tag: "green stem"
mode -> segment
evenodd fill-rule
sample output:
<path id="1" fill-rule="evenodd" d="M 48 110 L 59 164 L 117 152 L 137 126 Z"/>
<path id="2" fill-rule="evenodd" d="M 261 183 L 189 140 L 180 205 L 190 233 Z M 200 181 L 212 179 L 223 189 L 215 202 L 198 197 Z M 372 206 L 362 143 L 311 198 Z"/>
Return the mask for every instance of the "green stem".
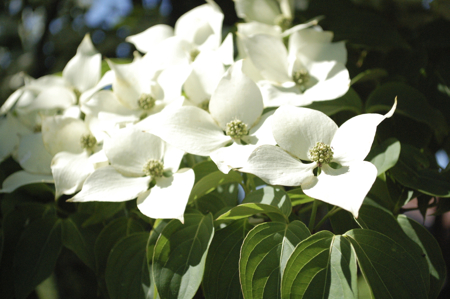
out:
<path id="1" fill-rule="evenodd" d="M 319 222 L 314 228 L 314 232 L 315 231 L 321 227 L 326 220 L 339 211 L 342 210 L 340 207 L 334 206 Z"/>
<path id="2" fill-rule="evenodd" d="M 319 204 L 318 200 L 314 200 L 313 202 L 311 214 L 309 225 L 308 227 L 312 234 L 313 231 L 316 218 L 317 209 Z"/>

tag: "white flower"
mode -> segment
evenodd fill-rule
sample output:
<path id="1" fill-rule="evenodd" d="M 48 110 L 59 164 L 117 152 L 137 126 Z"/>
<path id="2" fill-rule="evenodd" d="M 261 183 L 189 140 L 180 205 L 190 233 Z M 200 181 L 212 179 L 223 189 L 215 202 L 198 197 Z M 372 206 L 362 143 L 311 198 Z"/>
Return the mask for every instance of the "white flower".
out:
<path id="1" fill-rule="evenodd" d="M 271 0 L 235 0 L 235 7 L 237 15 L 248 22 L 254 21 L 265 24 L 272 25 L 276 25 L 284 29 L 290 27 L 293 18 L 292 13 L 294 4 L 294 0 L 277 0 L 279 1 Z"/>
<path id="2" fill-rule="evenodd" d="M 266 145 L 258 148 L 252 153 L 244 167 L 240 171 L 252 173 L 258 176 L 269 184 L 289 186 L 301 186 L 306 195 L 340 207 L 351 212 L 357 218 L 358 212 L 377 175 L 377 168 L 372 164 L 364 160 L 370 150 L 379 123 L 393 114 L 396 107 L 396 100 L 394 106 L 386 115 L 374 114 L 362 114 L 348 120 L 339 128 L 330 118 L 321 112 L 312 109 L 287 106 L 282 106 L 273 114 L 272 127 L 273 135 L 279 147 Z"/>
<path id="3" fill-rule="evenodd" d="M 192 169 L 178 169 L 184 152 L 176 149 L 166 144 L 159 138 L 151 134 L 142 131 L 134 127 L 129 127 L 118 131 L 111 139 L 106 139 L 104 145 L 104 151 L 112 165 L 96 169 L 86 180 L 81 191 L 70 200 L 76 202 L 100 201 L 107 202 L 117 202 L 130 200 L 137 197 L 137 205 L 141 212 L 151 218 L 176 218 L 183 222 L 183 215 L 194 181 L 194 173 Z M 150 188 L 151 183 L 155 185 Z"/>
<path id="4" fill-rule="evenodd" d="M 211 157 L 216 163 L 220 170 L 226 173 L 231 169 L 242 165 L 255 147 L 264 144 L 276 144 L 270 133 L 270 128 L 268 120 L 270 114 L 262 115 L 263 109 L 262 96 L 256 84 L 242 72 L 242 61 L 238 61 L 228 70 L 220 81 L 209 102 L 209 112 L 193 106 L 185 106 L 163 112 L 152 119 L 153 123 L 148 125 L 148 130 L 174 146 L 192 154 Z M 229 144 L 233 145 L 224 147 Z"/>
<path id="5" fill-rule="evenodd" d="M 315 28 L 299 30 L 290 35 L 288 50 L 284 45 L 281 37 L 266 34 L 244 35 L 238 36 L 249 60 L 244 68 L 247 75 L 257 82 L 262 89 L 265 106 L 278 106 L 285 104 L 297 106 L 310 104 L 315 101 L 331 100 L 343 95 L 348 91 L 350 80 L 349 74 L 345 66 L 347 53 L 343 42 L 331 43 L 333 33 L 321 31 L 320 26 Z"/>

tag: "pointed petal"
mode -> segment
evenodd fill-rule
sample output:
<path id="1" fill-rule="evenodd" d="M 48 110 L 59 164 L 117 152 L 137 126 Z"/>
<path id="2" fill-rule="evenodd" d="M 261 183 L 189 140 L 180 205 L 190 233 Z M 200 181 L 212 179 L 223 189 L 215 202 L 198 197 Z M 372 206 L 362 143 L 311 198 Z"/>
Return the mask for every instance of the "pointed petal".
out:
<path id="1" fill-rule="evenodd" d="M 305 106 L 312 103 L 312 100 L 305 97 L 304 95 L 297 86 L 293 86 L 288 88 L 273 85 L 268 81 L 261 81 L 257 83 L 262 93 L 265 107 L 278 107 L 284 105 L 301 106 Z"/>
<path id="2" fill-rule="evenodd" d="M 233 64 L 234 60 L 234 52 L 233 39 L 233 35 L 231 32 L 227 34 L 226 38 L 225 38 L 217 51 L 220 57 L 223 64 L 225 65 L 229 65 Z"/>
<path id="3" fill-rule="evenodd" d="M 173 36 L 174 34 L 173 28 L 167 25 L 163 24 L 159 24 L 153 26 L 142 32 L 131 36 L 128 36 L 125 40 L 135 45 L 137 49 L 141 52 L 146 53 L 150 51 L 155 45 L 169 37 Z"/>
<path id="4" fill-rule="evenodd" d="M 50 167 L 52 159 L 52 155 L 47 151 L 44 145 L 41 133 L 36 133 L 23 136 L 20 141 L 18 152 L 18 161 L 22 168 L 28 172 L 33 173 L 46 175 L 50 175 L 51 171 Z"/>
<path id="5" fill-rule="evenodd" d="M 144 176 L 143 167 L 149 159 L 162 160 L 164 151 L 164 145 L 162 140 L 158 137 L 149 133 L 131 127 L 129 128 L 125 128 L 120 130 L 109 139 L 105 140 L 103 149 L 111 164 L 116 170 L 128 176 Z"/>
<path id="6" fill-rule="evenodd" d="M 176 36 L 172 37 L 168 38 L 161 42 L 143 56 L 141 61 L 143 65 L 142 68 L 147 72 L 152 75 L 156 74 L 160 70 L 162 70 L 170 66 L 182 64 L 189 63 L 190 59 L 189 54 L 194 47 L 186 41 Z"/>
<path id="7" fill-rule="evenodd" d="M 165 112 L 161 112 L 158 116 L 154 118 L 154 124 L 148 131 L 160 137 L 165 141 L 182 150 L 189 153 L 203 156 L 207 156 L 213 151 L 225 145 L 231 141 L 230 137 L 225 135 L 220 127 L 214 121 L 210 114 L 200 108 L 192 106 L 185 106 Z"/>
<path id="8" fill-rule="evenodd" d="M 85 103 L 98 91 L 104 88 L 109 85 L 112 85 L 112 83 L 114 79 L 114 72 L 110 70 L 108 70 L 103 76 L 97 84 L 93 87 L 87 90 L 81 94 L 79 100 L 80 104 L 84 104 Z"/>
<path id="9" fill-rule="evenodd" d="M 80 190 L 85 180 L 94 170 L 92 163 L 90 162 L 88 153 L 85 151 L 79 154 L 74 154 L 67 152 L 61 152 L 55 155 L 52 161 L 51 166 L 52 173 L 55 181 L 55 199 L 59 198 L 63 194 L 70 195 Z"/>
<path id="10" fill-rule="evenodd" d="M 212 116 L 223 130 L 226 130 L 226 125 L 231 121 L 237 119 L 247 124 L 250 129 L 252 127 L 261 115 L 264 107 L 261 93 L 257 85 L 248 77 L 242 72 L 242 59 L 233 65 L 222 78 L 212 96 L 209 105 L 209 109 Z"/>
<path id="11" fill-rule="evenodd" d="M 216 88 L 224 73 L 225 73 L 225 69 L 217 53 L 209 50 L 205 50 L 200 53 L 192 64 L 192 71 L 184 84 L 184 90 L 190 100 L 198 105 L 204 101 L 210 99 L 213 92 Z"/>
<path id="12" fill-rule="evenodd" d="M 194 170 L 185 168 L 180 170 L 171 177 L 167 178 L 164 177 L 157 180 L 156 185 L 150 190 L 142 194 L 137 201 L 137 205 L 140 211 L 145 215 L 151 218 L 158 219 L 179 219 L 183 224 L 184 220 L 183 216 L 195 179 Z"/>
<path id="13" fill-rule="evenodd" d="M 277 16 L 281 14 L 280 8 L 278 5 L 277 1 L 269 1 L 265 0 L 261 1 L 255 0 L 235 0 L 235 7 L 237 15 L 247 21 L 255 21 L 267 24 L 274 25 L 275 20 Z"/>
<path id="14" fill-rule="evenodd" d="M 177 172 L 180 166 L 180 164 L 185 153 L 185 152 L 167 143 L 165 143 L 164 156 L 164 169 L 172 171 L 173 173 Z"/>
<path id="15" fill-rule="evenodd" d="M 119 173 L 111 166 L 107 166 L 95 170 L 86 180 L 81 191 L 68 201 L 77 202 L 99 201 L 106 202 L 118 202 L 130 200 L 137 197 L 141 193 L 147 190 L 151 179 L 149 176 L 143 177 L 126 177 Z"/>
<path id="16" fill-rule="evenodd" d="M 334 169 L 326 165 L 322 169 L 322 173 L 318 176 L 306 181 L 302 184 L 302 188 L 305 194 L 313 198 L 315 198 L 330 204 L 338 206 L 352 213 L 357 219 L 359 209 L 363 202 L 365 197 L 375 181 L 377 174 L 377 170 L 375 166 L 369 162 L 362 161 L 352 163 L 348 166 L 344 166 L 339 169 Z"/>
<path id="17" fill-rule="evenodd" d="M 280 147 L 302 160 L 309 160 L 308 155 L 309 149 L 314 146 L 318 141 L 330 145 L 334 135 L 338 128 L 335 122 L 325 114 L 319 111 L 307 108 L 301 108 L 286 105 L 279 107 L 273 116 L 272 123 L 272 131 L 275 139 Z"/>
<path id="18" fill-rule="evenodd" d="M 191 66 L 187 63 L 184 64 L 182 64 L 168 67 L 163 70 L 158 77 L 157 81 L 161 87 L 163 91 L 164 95 L 164 103 L 168 103 L 172 102 L 182 96 L 182 89 L 183 85 L 191 72 Z"/>
<path id="19" fill-rule="evenodd" d="M 331 143 L 334 153 L 333 160 L 343 165 L 348 165 L 354 161 L 362 161 L 366 157 L 370 150 L 376 133 L 377 126 L 386 118 L 391 117 L 396 108 L 397 102 L 395 98 L 395 102 L 391 110 L 386 115 L 376 114 L 364 114 L 356 116 L 346 121 L 337 131 Z"/>
<path id="20" fill-rule="evenodd" d="M 139 66 L 137 61 L 127 64 L 116 64 L 108 60 L 107 61 L 110 67 L 114 72 L 115 76 L 112 85 L 113 90 L 121 102 L 124 106 L 130 109 L 139 109 L 138 100 L 141 94 L 150 92 L 150 83 L 149 81 L 146 87 L 140 75 L 139 70 Z"/>
<path id="21" fill-rule="evenodd" d="M 294 84 L 289 73 L 288 62 L 287 58 L 288 54 L 286 49 L 281 39 L 273 36 L 263 34 L 259 34 L 248 37 L 240 36 L 248 56 L 264 78 L 276 84 L 281 85 L 289 84 L 293 85 Z"/>
<path id="22" fill-rule="evenodd" d="M 0 191 L 0 193 L 9 193 L 20 187 L 28 184 L 41 183 L 53 183 L 54 181 L 52 175 L 35 174 L 29 173 L 25 171 L 19 171 L 12 174 L 6 178 L 3 182 L 2 188 Z"/>
<path id="23" fill-rule="evenodd" d="M 216 48 L 220 45 L 221 39 L 222 24 L 224 16 L 219 7 L 214 1 L 209 1 L 209 3 L 198 6 L 181 16 L 177 21 L 175 25 L 175 35 L 189 42 L 198 46 L 202 45 L 212 35 L 214 35 L 216 41 L 212 44 Z"/>
<path id="24" fill-rule="evenodd" d="M 219 170 L 226 174 L 233 169 L 238 169 L 244 167 L 249 157 L 252 153 L 259 145 L 241 145 L 234 142 L 232 145 L 225 147 L 220 148 L 210 154 L 211 159 L 217 166 Z"/>
<path id="25" fill-rule="evenodd" d="M 101 54 L 97 52 L 91 41 L 89 34 L 87 34 L 79 46 L 76 55 L 68 62 L 63 71 L 63 77 L 81 92 L 83 92 L 95 86 L 95 84 L 99 81 L 101 74 Z"/>
<path id="26" fill-rule="evenodd" d="M 315 163 L 305 164 L 294 158 L 282 149 L 278 147 L 269 145 L 264 145 L 257 148 L 250 156 L 245 166 L 238 171 L 251 173 L 256 175 L 269 184 L 275 185 L 292 186 L 300 186 L 304 181 L 313 176 L 313 170 L 316 166 Z"/>

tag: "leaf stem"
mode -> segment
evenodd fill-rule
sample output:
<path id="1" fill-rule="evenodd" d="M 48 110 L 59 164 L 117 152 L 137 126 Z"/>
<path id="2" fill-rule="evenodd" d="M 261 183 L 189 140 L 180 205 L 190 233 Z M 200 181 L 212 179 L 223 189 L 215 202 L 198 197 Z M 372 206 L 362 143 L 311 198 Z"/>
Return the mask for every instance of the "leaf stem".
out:
<path id="1" fill-rule="evenodd" d="M 308 227 L 311 232 L 312 233 L 314 229 L 314 226 L 316 218 L 317 209 L 319 204 L 318 200 L 314 200 L 313 202 L 311 214 L 309 225 Z"/>

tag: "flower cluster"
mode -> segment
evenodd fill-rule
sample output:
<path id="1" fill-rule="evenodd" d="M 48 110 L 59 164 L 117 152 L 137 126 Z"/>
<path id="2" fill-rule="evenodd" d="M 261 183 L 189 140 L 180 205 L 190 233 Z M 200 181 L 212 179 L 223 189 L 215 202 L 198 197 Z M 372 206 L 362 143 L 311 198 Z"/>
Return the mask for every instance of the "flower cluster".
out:
<path id="1" fill-rule="evenodd" d="M 195 179 L 193 169 L 179 167 L 184 153 L 210 157 L 221 171 L 227 173 L 232 169 L 257 175 L 267 183 L 286 186 L 301 186 L 307 195 L 344 208 L 356 216 L 364 198 L 374 182 L 377 172 L 375 166 L 364 160 L 372 145 L 377 125 L 395 111 L 395 105 L 387 115 L 371 114 L 359 115 L 349 120 L 339 128 L 330 118 L 321 112 L 301 107 L 315 102 L 336 99 L 348 91 L 350 80 L 345 64 L 347 56 L 344 42 L 332 42 L 333 33 L 322 30 L 316 20 L 293 27 L 292 1 L 274 2 L 263 10 L 256 7 L 258 1 L 235 0 L 237 14 L 247 22 L 237 25 L 236 41 L 238 53 L 234 53 L 233 37 L 230 33 L 222 40 L 223 13 L 214 1 L 208 0 L 204 4 L 184 14 L 173 28 L 166 25 L 156 25 L 139 34 L 127 38 L 140 52 L 131 63 L 119 64 L 106 60 L 110 70 L 101 76 L 101 56 L 94 47 L 88 35 L 84 38 L 75 55 L 68 63 L 60 76 L 51 75 L 36 79 L 25 77 L 25 85 L 10 96 L 0 110 L 0 161 L 12 156 L 24 169 L 5 179 L 1 192 L 10 192 L 22 185 L 39 182 L 55 183 L 55 196 L 70 195 L 73 202 L 101 201 L 117 202 L 137 198 L 137 204 L 142 213 L 153 218 L 175 218 L 181 220 Z"/>

